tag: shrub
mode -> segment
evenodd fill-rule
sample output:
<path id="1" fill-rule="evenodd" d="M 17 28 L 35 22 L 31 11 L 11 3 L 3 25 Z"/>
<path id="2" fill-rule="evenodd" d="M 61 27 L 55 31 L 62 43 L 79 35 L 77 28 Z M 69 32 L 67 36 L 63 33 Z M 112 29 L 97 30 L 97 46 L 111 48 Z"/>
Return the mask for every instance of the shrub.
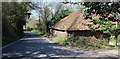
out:
<path id="1" fill-rule="evenodd" d="M 87 40 L 83 37 L 85 36 L 77 37 L 71 36 L 71 38 L 70 38 L 63 43 L 66 45 L 68 45 L 81 48 L 86 48 L 84 49 L 89 48 L 108 48 L 106 47 L 107 45 L 106 40 L 102 38 L 100 39 L 95 39 Z"/>
<path id="2" fill-rule="evenodd" d="M 16 41 L 20 38 L 18 37 L 13 37 L 9 38 L 7 37 L 3 37 L 2 44 L 2 46 L 4 46 Z"/>
<path id="3" fill-rule="evenodd" d="M 66 39 L 63 43 L 65 45 L 69 45 L 69 44 Z"/>
<path id="4" fill-rule="evenodd" d="M 115 36 L 111 36 L 109 41 L 109 45 L 114 46 L 115 46 L 116 42 L 116 40 Z M 120 35 L 118 35 L 117 40 L 119 44 L 120 41 Z"/>
<path id="5" fill-rule="evenodd" d="M 31 31 L 33 29 L 29 26 L 27 26 L 26 29 L 27 31 Z"/>
<path id="6" fill-rule="evenodd" d="M 73 34 L 70 38 L 66 39 L 67 38 L 58 37 L 54 37 L 54 40 L 58 40 L 56 41 L 61 42 L 65 45 L 69 45 L 70 46 L 82 48 L 87 49 L 85 48 L 94 49 L 99 49 L 106 48 L 110 48 L 110 46 L 109 46 L 107 41 L 109 41 L 105 38 L 93 39 L 88 39 L 90 40 L 86 39 L 85 38 L 84 36 L 76 37 L 75 38 Z"/>

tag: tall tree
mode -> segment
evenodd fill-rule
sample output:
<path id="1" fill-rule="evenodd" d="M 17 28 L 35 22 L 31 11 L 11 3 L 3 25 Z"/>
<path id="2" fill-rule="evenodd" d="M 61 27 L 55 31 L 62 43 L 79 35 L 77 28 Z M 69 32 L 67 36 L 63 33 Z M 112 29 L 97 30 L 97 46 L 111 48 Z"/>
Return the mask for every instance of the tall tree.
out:
<path id="1" fill-rule="evenodd" d="M 36 28 L 36 24 L 39 22 L 34 18 L 36 17 L 34 17 L 30 18 L 28 21 L 27 19 L 28 26 L 31 26 L 32 28 Z"/>
<path id="2" fill-rule="evenodd" d="M 42 30 L 45 34 L 49 34 L 50 29 L 48 28 L 51 26 L 49 26 L 51 22 L 51 19 L 52 17 L 57 15 L 60 11 L 62 5 L 57 5 L 56 7 L 55 5 L 53 6 L 58 8 L 53 8 L 50 6 L 48 6 L 52 4 L 49 2 L 40 2 L 38 3 L 27 3 L 28 5 L 39 13 L 39 22 L 38 26 L 40 30 Z"/>
<path id="3" fill-rule="evenodd" d="M 27 11 L 26 6 L 27 8 L 26 4 L 21 2 L 22 3 L 12 2 L 5 2 L 3 3 L 2 4 L 2 18 L 3 24 L 2 22 L 3 28 L 2 27 L 3 31 L 3 36 L 7 37 L 11 37 L 16 36 L 23 37 L 24 35 L 23 30 L 23 26 L 25 23 L 25 14 Z"/>
<path id="4" fill-rule="evenodd" d="M 85 12 L 86 18 L 89 18 L 93 20 L 94 24 L 97 24 L 99 26 L 97 28 L 93 26 L 90 26 L 90 28 L 96 31 L 97 30 L 103 31 L 104 34 L 107 34 L 108 37 L 112 35 L 115 35 L 116 39 L 118 35 L 119 34 L 117 30 L 117 26 L 112 24 L 111 21 L 114 22 L 118 23 L 120 20 L 118 18 L 118 14 L 117 16 L 118 12 L 120 15 L 120 11 L 117 9 L 120 8 L 120 2 L 82 2 L 84 3 L 78 2 L 74 2 L 66 1 L 61 3 L 68 4 L 81 4 L 85 6 L 85 8 L 86 12 L 85 10 L 86 14 Z M 99 17 L 92 17 L 93 14 L 97 16 L 99 15 Z M 116 40 L 116 46 L 117 44 L 117 38 Z"/>
<path id="5" fill-rule="evenodd" d="M 86 2 L 82 4 L 86 7 L 86 9 L 87 14 L 85 15 L 89 17 L 87 18 L 91 18 L 95 24 L 98 24 L 98 27 L 97 28 L 91 27 L 91 28 L 95 30 L 99 30 L 103 31 L 103 33 L 107 34 L 107 36 L 115 35 L 116 38 L 116 40 L 119 33 L 117 33 L 117 30 L 116 25 L 118 24 L 114 25 L 112 24 L 111 21 L 114 22 L 118 23 L 120 20 L 118 18 L 118 13 L 120 13 L 118 10 L 119 7 L 120 9 L 120 2 Z M 95 17 L 93 18 L 89 16 L 93 14 L 95 14 L 97 17 L 97 15 L 102 16 L 97 18 Z M 117 40 L 115 41 L 117 42 Z M 117 45 L 117 43 L 115 44 Z"/>

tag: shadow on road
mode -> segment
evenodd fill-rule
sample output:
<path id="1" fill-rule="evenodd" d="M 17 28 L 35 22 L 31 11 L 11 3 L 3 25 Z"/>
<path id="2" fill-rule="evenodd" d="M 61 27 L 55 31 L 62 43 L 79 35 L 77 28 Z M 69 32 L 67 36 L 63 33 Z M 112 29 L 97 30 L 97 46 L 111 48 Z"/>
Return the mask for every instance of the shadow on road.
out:
<path id="1" fill-rule="evenodd" d="M 32 32 L 27 31 L 29 32 L 26 31 L 25 34 L 26 36 L 21 40 L 16 43 L 13 44 L 7 47 L 2 49 L 2 53 L 3 59 L 9 58 L 10 59 L 15 59 L 13 58 L 17 59 L 20 58 L 20 59 L 24 58 L 22 59 L 32 59 L 36 58 L 34 59 L 41 57 L 45 57 L 54 59 L 58 59 L 56 58 L 51 58 L 54 57 L 65 57 L 67 58 L 64 59 L 70 59 L 68 58 L 67 57 L 65 56 L 72 57 L 73 59 L 75 58 L 79 58 L 77 59 L 81 58 L 79 57 L 80 58 L 76 57 L 78 53 L 80 55 L 86 55 L 84 54 L 86 53 L 82 52 L 77 53 L 73 51 L 65 50 L 58 48 L 54 47 L 56 46 L 56 44 L 52 44 L 47 40 L 45 39 L 47 38 L 42 37 L 42 36 Z M 93 58 L 88 57 L 90 58 L 86 57 L 80 57 L 83 59 L 87 59 L 85 58 L 90 59 L 102 59 L 98 57 L 91 57 Z M 118 58 L 110 57 L 108 57 L 106 58 L 104 59 L 116 59 Z"/>
<path id="2" fill-rule="evenodd" d="M 25 32 L 25 35 L 27 35 L 23 38 L 25 39 L 23 39 L 18 42 L 7 47 L 3 49 L 2 50 L 3 55 L 2 53 L 3 58 L 12 57 L 46 57 L 57 56 L 61 57 L 59 56 L 64 56 L 71 55 L 71 53 L 75 53 L 71 51 L 67 51 L 53 47 L 57 45 L 53 44 L 52 44 L 49 42 L 44 38 L 40 35 L 30 32 Z"/>

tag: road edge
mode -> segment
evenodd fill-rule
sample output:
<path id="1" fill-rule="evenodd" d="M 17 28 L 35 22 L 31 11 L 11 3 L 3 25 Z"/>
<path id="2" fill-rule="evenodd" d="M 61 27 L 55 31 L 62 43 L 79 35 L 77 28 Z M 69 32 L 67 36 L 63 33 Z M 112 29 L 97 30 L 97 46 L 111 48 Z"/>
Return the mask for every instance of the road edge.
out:
<path id="1" fill-rule="evenodd" d="M 3 49 L 11 45 L 16 43 L 21 40 L 25 38 L 25 35 L 24 37 L 18 40 L 7 45 L 0 48 L 1 49 Z"/>

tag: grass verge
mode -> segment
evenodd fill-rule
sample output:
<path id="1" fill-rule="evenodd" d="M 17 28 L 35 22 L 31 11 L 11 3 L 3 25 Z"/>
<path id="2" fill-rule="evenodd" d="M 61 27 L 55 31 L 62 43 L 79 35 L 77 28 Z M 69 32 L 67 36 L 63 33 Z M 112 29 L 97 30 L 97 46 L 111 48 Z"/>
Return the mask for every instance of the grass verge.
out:
<path id="1" fill-rule="evenodd" d="M 18 37 L 13 37 L 11 38 L 3 37 L 2 42 L 2 47 L 9 44 L 18 40 L 20 38 Z"/>
<path id="2" fill-rule="evenodd" d="M 58 42 L 56 43 L 63 43 L 63 45 L 65 45 L 73 47 L 78 47 L 84 49 L 116 49 L 120 48 L 120 46 L 114 47 L 116 46 L 110 46 L 109 43 L 107 43 L 106 39 L 95 39 L 87 40 L 83 37 L 71 38 L 70 37 L 67 41 L 65 37 L 60 37 L 56 36 L 52 38 L 53 42 L 54 40 Z"/>
<path id="3" fill-rule="evenodd" d="M 53 40 L 55 40 L 59 42 L 64 42 L 66 38 L 64 37 L 53 37 Z"/>

